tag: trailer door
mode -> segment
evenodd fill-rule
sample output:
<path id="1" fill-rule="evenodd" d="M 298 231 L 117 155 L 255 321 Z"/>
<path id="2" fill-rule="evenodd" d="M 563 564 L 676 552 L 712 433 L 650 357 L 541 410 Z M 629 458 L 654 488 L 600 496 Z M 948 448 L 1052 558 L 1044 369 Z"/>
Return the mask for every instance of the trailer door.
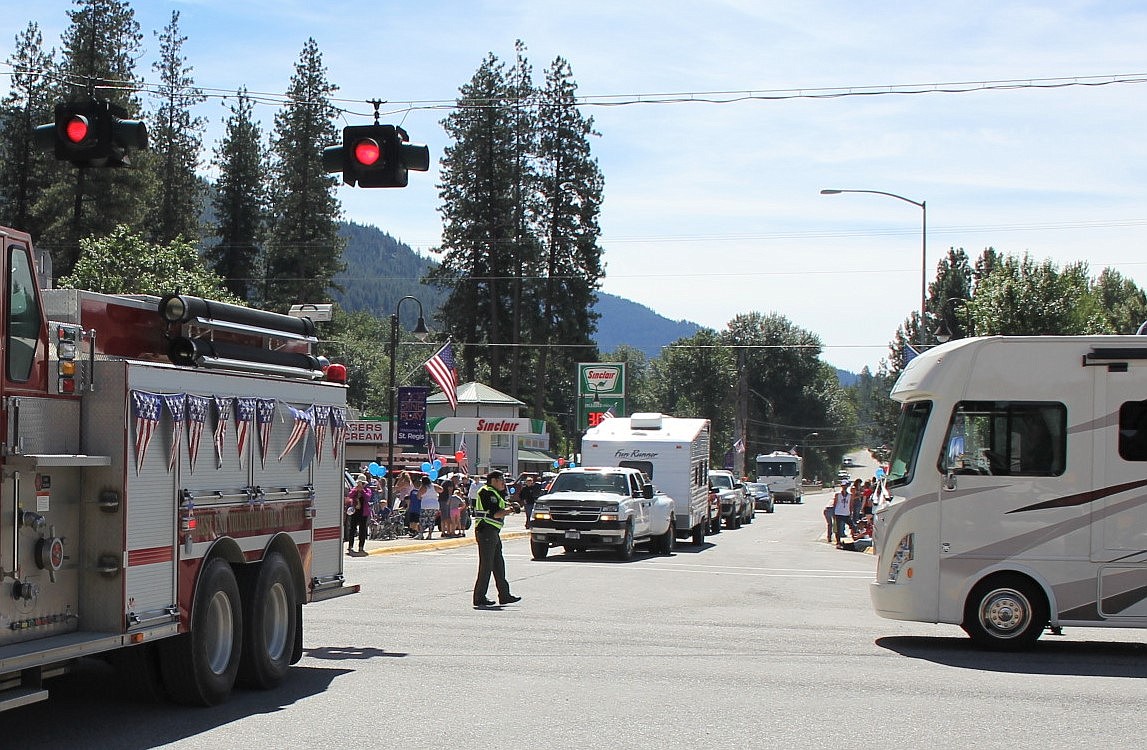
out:
<path id="1" fill-rule="evenodd" d="M 1094 481 L 1096 500 L 1091 504 L 1094 522 L 1092 559 L 1102 563 L 1099 572 L 1099 615 L 1109 619 L 1147 619 L 1147 514 L 1147 380 L 1147 362 L 1133 361 L 1099 369 L 1096 398 L 1097 414 L 1102 416 L 1094 426 Z"/>

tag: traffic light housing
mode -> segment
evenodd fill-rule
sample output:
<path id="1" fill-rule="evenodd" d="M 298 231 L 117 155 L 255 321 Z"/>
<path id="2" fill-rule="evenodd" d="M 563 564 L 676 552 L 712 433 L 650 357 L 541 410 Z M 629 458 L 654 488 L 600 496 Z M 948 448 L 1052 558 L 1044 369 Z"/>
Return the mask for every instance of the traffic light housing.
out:
<path id="1" fill-rule="evenodd" d="M 348 126 L 343 129 L 343 142 L 341 146 L 334 146 L 324 149 L 323 156 L 324 169 L 328 172 L 342 172 L 344 184 L 369 188 L 386 187 L 406 187 L 408 183 L 408 170 L 427 171 L 429 167 L 429 149 L 426 145 L 408 143 L 409 138 L 405 131 L 392 125 L 375 124 L 362 126 Z"/>
<path id="2" fill-rule="evenodd" d="M 56 159 L 70 162 L 78 166 L 90 167 L 122 166 L 128 164 L 127 151 L 147 148 L 146 125 L 140 120 L 128 120 L 126 110 L 105 100 L 93 99 L 56 104 L 54 122 L 36 127 L 34 133 L 37 144 L 45 150 L 53 150 Z"/>

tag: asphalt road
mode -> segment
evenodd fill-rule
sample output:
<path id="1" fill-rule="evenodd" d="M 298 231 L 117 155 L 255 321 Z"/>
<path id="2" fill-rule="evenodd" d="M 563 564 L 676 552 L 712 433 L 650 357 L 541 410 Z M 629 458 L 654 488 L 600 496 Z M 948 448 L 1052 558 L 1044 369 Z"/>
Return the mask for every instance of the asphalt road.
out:
<path id="1" fill-rule="evenodd" d="M 79 672 L 49 683 L 52 700 L 0 715 L 0 748 L 244 748 L 645 748 L 1037 748 L 1126 746 L 1138 739 L 1147 661 L 1141 630 L 1070 631 L 1062 638 L 1045 637 L 1031 653 L 1000 656 L 973 650 L 958 627 L 885 621 L 872 614 L 866 590 L 875 566 L 871 555 L 839 551 L 825 543 L 821 510 L 829 496 L 817 492 L 800 505 L 783 505 L 740 530 L 722 532 L 701 549 L 682 544 L 672 557 L 639 556 L 625 564 L 596 553 L 531 561 L 524 538 L 505 542 L 510 579 L 522 603 L 484 612 L 469 607 L 476 558 L 474 547 L 348 558 L 348 578 L 363 585 L 364 594 L 306 607 L 306 655 L 283 686 L 268 692 L 237 691 L 227 704 L 209 709 L 188 709 L 125 697 L 108 667 L 92 660 Z"/>

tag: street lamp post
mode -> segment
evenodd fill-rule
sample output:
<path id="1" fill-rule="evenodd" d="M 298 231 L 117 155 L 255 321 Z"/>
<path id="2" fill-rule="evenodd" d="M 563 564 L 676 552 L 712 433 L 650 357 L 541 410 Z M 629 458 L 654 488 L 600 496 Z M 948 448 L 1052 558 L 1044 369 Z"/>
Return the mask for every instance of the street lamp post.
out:
<path id="1" fill-rule="evenodd" d="M 408 295 L 403 297 L 397 302 L 394 314 L 391 317 L 391 335 L 389 345 L 390 366 L 389 371 L 388 426 L 388 455 L 386 479 L 387 493 L 387 503 L 393 501 L 395 425 L 396 419 L 396 359 L 399 331 L 399 314 L 403 301 L 412 300 L 418 305 L 418 319 L 413 333 L 420 341 L 424 341 L 429 332 L 424 320 L 422 303 L 415 297 Z"/>
<path id="2" fill-rule="evenodd" d="M 907 202 L 920 208 L 922 212 L 922 267 L 920 301 L 920 319 L 918 328 L 919 344 L 922 346 L 926 345 L 925 327 L 927 281 L 927 243 L 926 238 L 927 224 L 926 201 L 916 201 L 900 195 L 888 192 L 873 190 L 845 189 L 823 189 L 819 192 L 823 195 L 835 195 L 845 193 L 863 193 L 881 195 Z"/>
<path id="3" fill-rule="evenodd" d="M 946 313 L 950 310 L 953 316 L 955 316 L 955 302 L 962 302 L 966 304 L 970 301 L 959 297 L 950 297 L 945 302 L 941 309 L 940 323 L 934 333 L 935 338 L 941 343 L 945 343 L 953 337 L 953 333 L 947 323 L 948 317 Z M 967 330 L 967 326 L 965 326 L 965 333 Z"/>

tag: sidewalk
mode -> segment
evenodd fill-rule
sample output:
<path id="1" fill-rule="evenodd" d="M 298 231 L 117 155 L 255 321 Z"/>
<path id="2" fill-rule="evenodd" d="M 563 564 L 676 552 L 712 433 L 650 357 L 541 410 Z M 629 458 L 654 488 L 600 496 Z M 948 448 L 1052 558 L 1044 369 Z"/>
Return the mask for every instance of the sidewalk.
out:
<path id="1" fill-rule="evenodd" d="M 465 532 L 466 536 L 458 538 L 441 538 L 440 533 L 436 530 L 431 540 L 421 540 L 409 537 L 403 537 L 391 540 L 367 540 L 364 553 L 357 553 L 357 538 L 355 543 L 356 551 L 349 555 L 344 554 L 347 558 L 381 555 L 396 554 L 455 548 L 474 544 L 474 524 Z M 529 532 L 525 527 L 525 517 L 523 513 L 517 513 L 506 517 L 501 536 L 503 540 L 527 537 Z"/>

